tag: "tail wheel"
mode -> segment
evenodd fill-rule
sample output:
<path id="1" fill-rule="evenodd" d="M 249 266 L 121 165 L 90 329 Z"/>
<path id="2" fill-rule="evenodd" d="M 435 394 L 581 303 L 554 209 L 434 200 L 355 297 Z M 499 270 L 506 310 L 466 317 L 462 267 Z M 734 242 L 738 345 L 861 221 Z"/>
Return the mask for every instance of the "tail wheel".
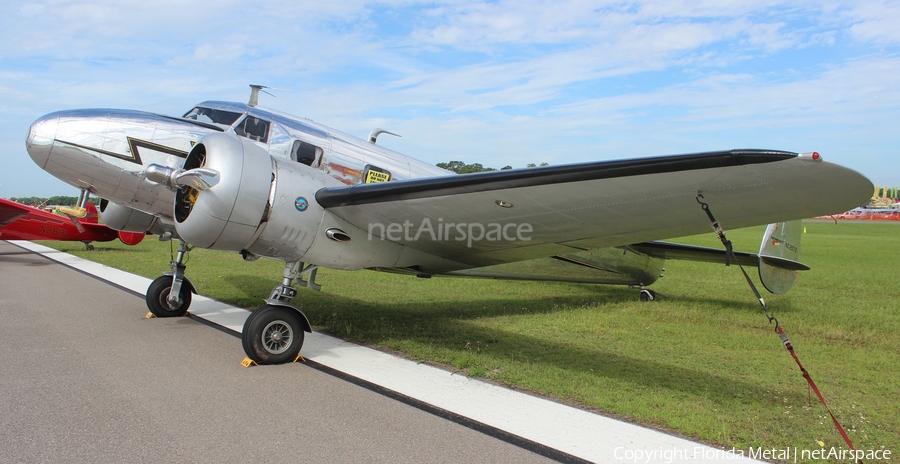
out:
<path id="1" fill-rule="evenodd" d="M 242 343 L 247 356 L 259 364 L 280 364 L 292 361 L 297 357 L 304 341 L 304 329 L 299 316 L 293 309 L 280 306 L 265 305 L 255 310 L 247 319 L 242 330 Z"/>
<path id="2" fill-rule="evenodd" d="M 646 289 L 642 289 L 640 293 L 640 300 L 644 302 L 650 301 L 654 301 L 656 297 L 656 293 L 651 290 Z"/>
<path id="3" fill-rule="evenodd" d="M 157 317 L 177 317 L 184 316 L 191 304 L 192 294 L 188 285 L 182 285 L 179 294 L 181 302 L 177 307 L 172 307 L 167 300 L 173 280 L 172 276 L 163 275 L 154 280 L 148 288 L 146 296 L 146 302 L 149 310 Z"/>

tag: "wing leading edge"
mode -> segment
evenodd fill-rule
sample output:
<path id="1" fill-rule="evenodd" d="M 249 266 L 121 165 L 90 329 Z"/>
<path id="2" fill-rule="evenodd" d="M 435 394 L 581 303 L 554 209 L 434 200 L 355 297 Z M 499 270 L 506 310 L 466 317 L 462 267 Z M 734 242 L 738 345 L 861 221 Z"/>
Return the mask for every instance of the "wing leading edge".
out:
<path id="1" fill-rule="evenodd" d="M 317 201 L 331 212 L 368 233 L 370 240 L 389 240 L 459 263 L 458 269 L 493 265 L 605 247 L 613 247 L 708 232 L 710 223 L 695 198 L 700 191 L 724 228 L 731 229 L 846 211 L 868 200 L 872 190 L 871 182 L 855 171 L 822 161 L 820 157 L 782 151 L 760 150 L 727 151 L 535 168 L 322 189 L 316 195 Z M 511 231 L 525 224 L 526 235 L 491 237 L 489 231 Z M 433 269 L 438 272 L 456 269 Z"/>
<path id="2" fill-rule="evenodd" d="M 564 183 L 716 168 L 773 162 L 798 157 L 797 153 L 769 150 L 732 150 L 727 151 L 624 160 L 607 161 L 555 166 L 485 172 L 461 175 L 408 180 L 394 183 L 362 184 L 348 187 L 323 189 L 316 194 L 317 201 L 326 208 L 435 197 L 460 194 L 540 186 Z"/>

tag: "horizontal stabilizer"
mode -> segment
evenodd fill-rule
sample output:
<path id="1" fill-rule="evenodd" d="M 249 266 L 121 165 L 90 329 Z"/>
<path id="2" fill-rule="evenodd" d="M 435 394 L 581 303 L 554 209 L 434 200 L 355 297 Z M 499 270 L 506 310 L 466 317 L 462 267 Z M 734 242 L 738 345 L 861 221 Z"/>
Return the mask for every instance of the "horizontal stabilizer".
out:
<path id="1" fill-rule="evenodd" d="M 759 254 L 735 251 L 730 262 L 740 265 L 758 267 L 760 279 L 766 289 L 775 294 L 783 294 L 790 289 L 797 275 L 797 271 L 810 270 L 809 266 L 799 262 L 800 242 L 802 226 L 799 220 L 790 222 L 769 224 L 764 235 Z M 630 245 L 624 248 L 656 258 L 717 263 L 723 264 L 727 261 L 725 248 L 714 248 L 686 245 L 666 242 L 654 241 Z"/>
<path id="2" fill-rule="evenodd" d="M 760 256 L 760 261 L 764 264 L 791 270 L 802 271 L 809 270 L 810 267 L 800 262 L 782 258 L 765 256 Z"/>
<path id="3" fill-rule="evenodd" d="M 655 241 L 637 244 L 626 247 L 638 252 L 654 257 L 665 259 L 697 261 L 725 264 L 725 250 L 721 249 Z M 797 261 L 774 256 L 759 255 L 745 252 L 733 252 L 739 265 L 758 267 L 761 260 L 766 265 L 792 270 L 810 270 L 809 266 Z"/>
<path id="4" fill-rule="evenodd" d="M 625 248 L 654 257 L 665 259 L 696 261 L 722 264 L 726 264 L 726 252 L 724 248 L 712 248 L 657 241 L 651 241 L 627 246 Z M 759 265 L 759 258 L 757 254 L 735 251 L 731 263 L 755 267 Z"/>

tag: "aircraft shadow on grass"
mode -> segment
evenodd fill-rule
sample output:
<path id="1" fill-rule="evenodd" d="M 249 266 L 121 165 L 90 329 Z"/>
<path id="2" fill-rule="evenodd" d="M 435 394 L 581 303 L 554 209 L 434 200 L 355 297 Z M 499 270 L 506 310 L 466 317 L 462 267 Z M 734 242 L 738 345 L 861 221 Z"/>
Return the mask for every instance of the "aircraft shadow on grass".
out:
<path id="1" fill-rule="evenodd" d="M 588 349 L 508 331 L 475 326 L 467 322 L 481 318 L 536 314 L 560 313 L 581 308 L 585 303 L 585 296 L 530 299 L 483 300 L 372 304 L 333 294 L 307 292 L 298 300 L 314 326 L 323 327 L 320 331 L 353 341 L 361 341 L 363 332 L 367 342 L 379 344 L 389 339 L 405 339 L 458 352 L 465 358 L 465 344 L 489 351 L 492 355 L 518 361 L 550 365 L 559 369 L 587 374 L 603 382 L 608 379 L 642 388 L 672 390 L 711 400 L 717 403 L 733 405 L 736 397 L 744 404 L 756 404 L 768 401 L 771 394 L 763 387 L 733 378 L 619 353 L 603 348 L 610 340 L 599 336 L 595 347 Z M 600 312 L 610 305 L 634 303 L 634 290 L 605 287 L 596 300 L 603 300 L 592 310 Z M 272 284 L 248 276 L 231 275 L 226 281 L 249 297 L 257 296 Z M 727 310 L 753 308 L 750 303 L 721 300 Z M 427 312 L 421 309 L 427 304 Z"/>

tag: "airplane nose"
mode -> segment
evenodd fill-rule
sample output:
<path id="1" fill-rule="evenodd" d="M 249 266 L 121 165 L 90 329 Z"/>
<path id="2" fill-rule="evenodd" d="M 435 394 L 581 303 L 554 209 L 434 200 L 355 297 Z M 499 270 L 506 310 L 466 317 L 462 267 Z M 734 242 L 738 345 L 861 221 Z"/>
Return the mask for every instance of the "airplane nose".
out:
<path id="1" fill-rule="evenodd" d="M 51 113 L 40 118 L 31 125 L 26 141 L 26 148 L 30 156 L 39 167 L 44 169 L 49 159 L 51 150 L 57 131 L 59 123 L 59 113 Z"/>

